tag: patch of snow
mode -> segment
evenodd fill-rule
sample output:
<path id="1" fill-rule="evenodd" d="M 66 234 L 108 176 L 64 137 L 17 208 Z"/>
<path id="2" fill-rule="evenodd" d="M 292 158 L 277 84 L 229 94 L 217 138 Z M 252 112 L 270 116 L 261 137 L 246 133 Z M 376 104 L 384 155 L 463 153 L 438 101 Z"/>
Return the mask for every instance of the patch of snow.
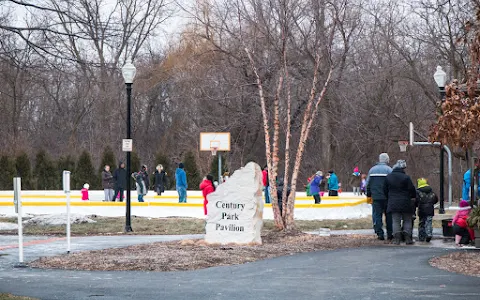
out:
<path id="1" fill-rule="evenodd" d="M 18 229 L 18 225 L 14 223 L 6 223 L 0 222 L 0 231 L 5 230 L 16 230 Z"/>
<path id="2" fill-rule="evenodd" d="M 23 222 L 23 224 L 28 225 L 67 225 L 67 214 L 51 214 L 49 215 L 44 215 L 36 216 Z M 87 216 L 79 214 L 70 214 L 70 224 L 96 223 L 96 221 L 91 219 Z"/>

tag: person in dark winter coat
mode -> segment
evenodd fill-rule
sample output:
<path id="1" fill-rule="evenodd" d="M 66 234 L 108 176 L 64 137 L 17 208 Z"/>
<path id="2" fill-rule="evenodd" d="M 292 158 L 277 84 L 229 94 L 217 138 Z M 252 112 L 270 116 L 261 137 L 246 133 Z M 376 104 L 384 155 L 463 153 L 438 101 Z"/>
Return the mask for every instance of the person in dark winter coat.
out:
<path id="1" fill-rule="evenodd" d="M 114 200 L 114 180 L 113 176 L 110 171 L 110 167 L 109 165 L 105 165 L 104 169 L 102 172 L 102 184 L 104 191 L 105 201 L 109 202 L 110 201 Z"/>
<path id="2" fill-rule="evenodd" d="M 387 197 L 388 204 L 387 207 L 387 212 L 392 214 L 392 221 L 395 244 L 399 245 L 404 234 L 405 240 L 408 245 L 413 244 L 412 233 L 412 223 L 414 211 L 414 203 L 412 199 L 416 199 L 416 190 L 410 177 L 406 175 L 404 170 L 407 166 L 405 160 L 398 160 L 396 164 L 393 167 L 393 171 L 386 178 L 384 186 L 384 192 Z M 404 233 L 402 235 L 402 220 L 403 222 L 403 229 Z"/>
<path id="3" fill-rule="evenodd" d="M 418 227 L 419 237 L 419 241 L 423 241 L 430 242 L 433 234 L 433 229 L 432 222 L 434 214 L 434 206 L 438 201 L 438 197 L 433 191 L 431 187 L 427 184 L 427 179 L 423 178 L 419 178 L 417 181 L 417 193 L 415 203 L 415 207 L 418 207 L 418 211 L 419 223 Z"/>
<path id="4" fill-rule="evenodd" d="M 282 214 L 283 206 L 283 192 L 285 188 L 283 179 L 280 179 L 278 182 L 277 187 L 277 191 L 278 203 L 280 211 L 281 215 Z M 287 184 L 287 198 L 289 197 L 291 190 L 289 186 Z"/>
<path id="5" fill-rule="evenodd" d="M 123 194 L 126 188 L 127 180 L 127 174 L 125 168 L 125 164 L 122 162 L 120 162 L 119 166 L 115 171 L 113 177 L 115 181 L 115 191 L 114 196 L 115 198 L 118 194 L 120 196 L 118 201 L 122 202 L 123 200 Z"/>
<path id="6" fill-rule="evenodd" d="M 156 170 L 154 174 L 155 175 L 154 180 L 154 187 L 156 192 L 159 196 L 165 191 L 165 187 L 167 183 L 167 177 L 166 179 L 167 174 L 166 173 L 163 169 L 163 167 L 160 163 L 158 166 L 157 164 Z"/>
<path id="7" fill-rule="evenodd" d="M 355 167 L 351 176 L 350 183 L 350 185 L 352 188 L 354 195 L 360 195 L 361 177 L 358 167 Z"/>
<path id="8" fill-rule="evenodd" d="M 150 183 L 149 180 L 148 172 L 147 167 L 146 165 L 142 165 L 141 170 L 137 173 L 133 173 L 137 175 L 134 177 L 136 180 L 138 199 L 139 202 L 144 202 L 143 198 L 148 192 Z"/>
<path id="9" fill-rule="evenodd" d="M 391 173 L 393 169 L 388 166 L 389 161 L 389 157 L 387 153 L 381 153 L 379 156 L 379 162 L 369 170 L 365 185 L 366 185 L 366 196 L 372 200 L 372 218 L 374 230 L 377 235 L 379 240 L 384 240 L 383 220 L 383 216 L 385 213 L 386 222 L 387 236 L 388 240 L 393 240 L 392 225 L 392 218 L 391 214 L 387 212 L 387 198 L 383 188 L 387 175 Z"/>

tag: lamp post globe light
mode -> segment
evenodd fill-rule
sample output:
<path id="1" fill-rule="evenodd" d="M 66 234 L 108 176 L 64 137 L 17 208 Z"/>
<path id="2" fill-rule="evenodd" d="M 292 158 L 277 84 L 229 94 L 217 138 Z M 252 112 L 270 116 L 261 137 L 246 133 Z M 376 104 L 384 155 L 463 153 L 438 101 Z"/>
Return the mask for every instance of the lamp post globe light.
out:
<path id="1" fill-rule="evenodd" d="M 436 71 L 433 76 L 436 83 L 440 91 L 441 96 L 443 97 L 445 94 L 445 87 L 447 75 L 445 71 L 443 70 L 441 66 L 437 66 Z"/>
<path id="2" fill-rule="evenodd" d="M 134 78 L 136 74 L 136 68 L 132 63 L 131 59 L 127 59 L 126 63 L 122 68 L 122 74 L 126 85 L 127 97 L 127 139 L 131 139 L 131 97 L 132 85 Z M 125 232 L 132 232 L 133 230 L 131 226 L 131 180 L 130 176 L 131 172 L 131 152 L 127 150 L 126 165 L 127 168 L 126 173 L 127 186 L 126 209 L 126 219 Z"/>
<path id="3" fill-rule="evenodd" d="M 436 71 L 433 76 L 434 79 L 439 89 L 440 95 L 440 105 L 443 100 L 446 94 L 445 89 L 446 80 L 447 76 L 446 72 L 443 70 L 441 66 L 437 66 Z M 445 151 L 443 147 L 440 147 L 440 201 L 439 214 L 445 214 L 444 203 L 444 153 Z"/>

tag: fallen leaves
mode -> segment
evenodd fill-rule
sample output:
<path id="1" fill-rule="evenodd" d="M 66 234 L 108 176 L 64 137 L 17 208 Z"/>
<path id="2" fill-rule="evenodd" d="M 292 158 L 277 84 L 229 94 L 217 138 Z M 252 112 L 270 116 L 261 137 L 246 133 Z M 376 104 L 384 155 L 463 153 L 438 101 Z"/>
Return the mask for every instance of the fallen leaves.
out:
<path id="1" fill-rule="evenodd" d="M 201 269 L 215 266 L 234 265 L 270 258 L 298 253 L 376 245 L 384 245 L 372 236 L 351 235 L 347 236 L 335 236 L 325 237 L 307 234 L 286 235 L 276 232 L 271 232 L 263 237 L 264 244 L 259 246 L 217 245 L 206 245 L 203 240 L 193 241 L 194 240 L 137 245 L 124 248 L 120 248 L 83 252 L 53 257 L 47 257 L 41 258 L 29 264 L 32 267 L 83 270 L 110 270 L 175 271 Z"/>
<path id="2" fill-rule="evenodd" d="M 480 277 L 480 251 L 469 252 L 471 251 L 460 251 L 443 256 L 437 257 L 430 260 L 430 265 L 437 268 L 448 271 L 462 274 L 467 275 Z"/>

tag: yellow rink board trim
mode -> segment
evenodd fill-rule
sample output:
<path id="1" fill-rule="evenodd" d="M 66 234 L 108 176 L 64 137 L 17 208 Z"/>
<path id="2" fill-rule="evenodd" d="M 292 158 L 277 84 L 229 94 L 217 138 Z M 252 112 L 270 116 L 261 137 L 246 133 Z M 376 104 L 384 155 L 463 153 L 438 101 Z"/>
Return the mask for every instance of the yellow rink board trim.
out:
<path id="1" fill-rule="evenodd" d="M 66 199 L 66 195 L 21 195 L 22 199 Z M 363 200 L 362 198 L 358 198 L 346 197 L 347 198 L 324 196 L 326 197 L 321 197 L 321 201 L 336 201 L 343 200 L 347 201 L 356 200 Z M 145 196 L 144 199 L 152 199 L 156 200 L 163 199 L 175 199 L 179 200 L 177 196 Z M 296 197 L 295 200 L 298 201 L 310 201 L 308 200 L 314 201 L 313 197 Z M 191 196 L 187 196 L 187 199 L 203 199 L 203 196 L 197 195 L 193 195 Z M 13 199 L 13 194 L 11 195 L 0 195 L 0 199 Z M 81 199 L 81 195 L 71 195 L 70 198 L 73 199 Z"/>
<path id="2" fill-rule="evenodd" d="M 365 199 L 354 202 L 345 203 L 315 204 L 295 204 L 295 208 L 324 208 L 347 207 L 355 206 L 361 204 L 366 203 L 366 199 Z M 134 206 L 150 206 L 173 207 L 203 207 L 203 203 L 178 203 L 156 202 L 145 202 L 141 203 L 137 202 L 132 202 L 131 205 Z M 84 202 L 71 202 L 70 205 L 73 206 L 125 206 L 125 202 L 94 202 L 86 201 Z M 22 206 L 66 206 L 66 202 L 22 202 Z M 13 202 L 0 201 L 0 206 L 13 206 Z M 265 207 L 271 207 L 271 204 L 265 204 Z"/>

